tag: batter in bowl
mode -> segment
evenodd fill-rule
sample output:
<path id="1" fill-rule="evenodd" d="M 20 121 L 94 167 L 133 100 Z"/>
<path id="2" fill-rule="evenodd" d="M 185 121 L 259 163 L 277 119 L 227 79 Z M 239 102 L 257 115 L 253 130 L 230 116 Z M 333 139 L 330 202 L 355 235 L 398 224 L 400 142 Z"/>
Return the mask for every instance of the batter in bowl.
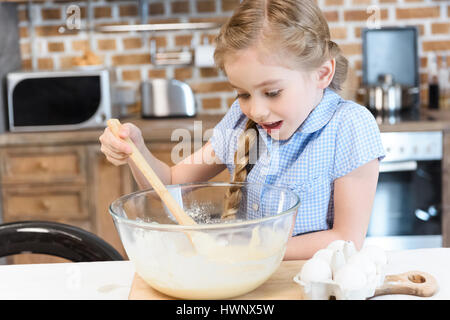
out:
<path id="1" fill-rule="evenodd" d="M 222 299 L 239 296 L 256 288 L 266 281 L 278 267 L 285 251 L 287 239 L 285 230 L 257 226 L 242 232 L 237 232 L 229 234 L 212 234 L 204 232 L 194 232 L 192 238 L 195 244 L 195 250 L 184 232 L 167 232 L 135 229 L 133 236 L 133 244 L 125 247 L 132 248 L 128 254 L 135 265 L 137 273 L 153 288 L 163 293 L 174 297 L 186 299 Z"/>

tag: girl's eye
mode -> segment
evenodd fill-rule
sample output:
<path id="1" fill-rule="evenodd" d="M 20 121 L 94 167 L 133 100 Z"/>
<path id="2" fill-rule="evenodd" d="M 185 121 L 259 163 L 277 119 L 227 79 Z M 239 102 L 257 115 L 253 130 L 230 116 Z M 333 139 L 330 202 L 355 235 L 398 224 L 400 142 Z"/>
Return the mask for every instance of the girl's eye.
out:
<path id="1" fill-rule="evenodd" d="M 280 94 L 282 90 L 277 90 L 273 91 L 270 91 L 265 93 L 266 96 L 269 97 L 276 97 Z"/>
<path id="2" fill-rule="evenodd" d="M 239 99 L 247 99 L 251 96 L 250 95 L 246 93 L 241 93 L 243 94 L 237 94 L 236 98 Z"/>

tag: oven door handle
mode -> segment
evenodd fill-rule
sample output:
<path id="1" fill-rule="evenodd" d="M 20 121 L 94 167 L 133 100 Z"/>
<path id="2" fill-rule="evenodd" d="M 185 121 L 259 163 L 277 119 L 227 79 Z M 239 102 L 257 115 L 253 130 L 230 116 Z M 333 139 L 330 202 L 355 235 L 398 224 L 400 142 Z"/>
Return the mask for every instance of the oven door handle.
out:
<path id="1" fill-rule="evenodd" d="M 391 172 L 410 171 L 415 171 L 417 168 L 417 161 L 408 161 L 388 162 L 383 162 L 383 160 L 380 164 L 380 168 L 379 171 L 380 173 L 385 172 Z"/>

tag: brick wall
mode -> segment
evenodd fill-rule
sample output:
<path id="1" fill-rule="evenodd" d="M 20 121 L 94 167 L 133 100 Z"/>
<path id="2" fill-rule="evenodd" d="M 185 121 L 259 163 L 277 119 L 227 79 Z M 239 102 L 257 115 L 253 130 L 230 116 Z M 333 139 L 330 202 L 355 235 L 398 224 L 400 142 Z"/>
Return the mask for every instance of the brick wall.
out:
<path id="1" fill-rule="evenodd" d="M 79 1 L 55 0 L 35 4 L 35 24 L 37 63 L 39 69 L 71 68 L 74 64 L 74 58 L 80 57 L 85 49 L 89 48 L 99 56 L 107 66 L 114 70 L 118 81 L 137 87 L 140 81 L 156 77 L 175 78 L 189 83 L 195 92 L 200 113 L 224 113 L 234 98 L 234 94 L 230 88 L 224 75 L 213 68 L 198 68 L 190 65 L 161 67 L 152 65 L 150 58 L 150 40 L 155 40 L 159 51 L 174 51 L 191 50 L 206 38 L 213 40 L 217 30 L 148 32 L 110 33 L 98 33 L 92 34 L 82 31 L 60 33 L 61 27 L 66 26 L 67 16 L 66 11 L 69 5 L 77 5 L 81 11 L 81 27 L 86 26 L 87 2 Z M 447 65 L 450 65 L 450 5 L 448 1 L 424 0 L 317 0 L 330 25 L 332 37 L 342 48 L 353 70 L 346 95 L 352 97 L 361 80 L 362 52 L 360 32 L 374 16 L 374 11 L 367 11 L 373 6 L 380 13 L 380 26 L 418 26 L 420 31 L 419 44 L 422 102 L 427 100 L 426 80 L 427 52 L 435 51 L 440 55 L 447 55 Z M 240 0 L 150 0 L 149 9 L 149 23 L 198 22 L 224 22 Z M 93 24 L 98 25 L 125 24 L 140 23 L 137 5 L 138 1 L 110 0 L 95 0 L 93 4 Z M 24 68 L 32 68 L 29 24 L 26 5 L 19 5 L 20 44 Z"/>

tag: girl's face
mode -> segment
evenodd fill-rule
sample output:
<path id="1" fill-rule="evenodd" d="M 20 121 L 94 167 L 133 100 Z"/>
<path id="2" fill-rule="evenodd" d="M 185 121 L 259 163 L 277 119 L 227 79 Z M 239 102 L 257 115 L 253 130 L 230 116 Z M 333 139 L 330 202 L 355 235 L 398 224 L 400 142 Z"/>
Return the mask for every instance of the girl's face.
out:
<path id="1" fill-rule="evenodd" d="M 283 66 L 276 56 L 262 58 L 260 51 L 254 48 L 241 50 L 226 59 L 224 67 L 230 83 L 236 90 L 242 112 L 248 117 L 264 128 L 271 137 L 277 140 L 285 140 L 291 137 L 322 98 L 323 90 L 318 88 L 313 72 L 306 73 Z"/>

